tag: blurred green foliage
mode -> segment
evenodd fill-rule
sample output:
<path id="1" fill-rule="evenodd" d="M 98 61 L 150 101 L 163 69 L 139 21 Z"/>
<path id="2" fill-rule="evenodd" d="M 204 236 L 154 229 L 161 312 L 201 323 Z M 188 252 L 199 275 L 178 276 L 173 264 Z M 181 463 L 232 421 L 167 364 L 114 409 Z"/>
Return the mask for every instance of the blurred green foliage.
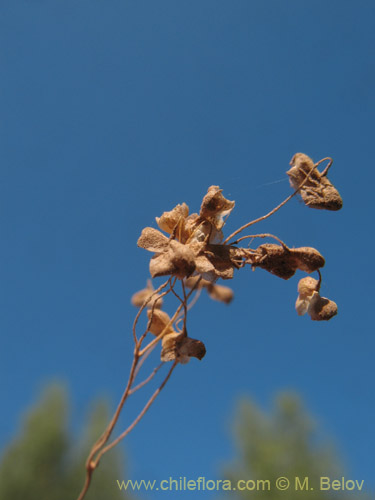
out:
<path id="1" fill-rule="evenodd" d="M 259 486 L 260 492 L 251 482 L 250 487 L 255 487 L 253 491 L 233 491 L 227 494 L 232 498 L 274 500 L 329 500 L 333 499 L 348 500 L 368 500 L 368 495 L 363 491 L 348 492 L 320 490 L 320 477 L 339 479 L 343 477 L 362 480 L 346 474 L 339 458 L 329 441 L 318 439 L 317 426 L 305 410 L 299 397 L 292 393 L 282 393 L 276 399 L 272 412 L 268 415 L 249 400 L 243 400 L 240 404 L 235 420 L 234 429 L 238 458 L 235 462 L 225 468 L 223 476 L 231 480 L 233 486 L 239 480 L 269 480 L 271 488 L 263 490 L 261 482 Z M 279 491 L 276 486 L 276 481 L 280 476 L 290 479 L 290 487 L 285 491 Z M 295 477 L 300 478 L 300 485 L 308 477 L 308 490 L 296 489 Z"/>
<path id="2" fill-rule="evenodd" d="M 50 386 L 44 391 L 40 400 L 25 414 L 20 432 L 3 452 L 0 462 L 0 500 L 74 500 L 78 495 L 82 487 L 85 475 L 85 461 L 89 450 L 102 431 L 109 420 L 107 404 L 103 401 L 97 402 L 85 426 L 79 441 L 68 430 L 68 396 L 62 385 L 55 384 Z M 103 460 L 94 475 L 90 489 L 87 495 L 87 500 L 123 500 L 130 497 L 118 490 L 116 479 L 123 478 L 124 461 L 119 449 L 113 449 Z"/>

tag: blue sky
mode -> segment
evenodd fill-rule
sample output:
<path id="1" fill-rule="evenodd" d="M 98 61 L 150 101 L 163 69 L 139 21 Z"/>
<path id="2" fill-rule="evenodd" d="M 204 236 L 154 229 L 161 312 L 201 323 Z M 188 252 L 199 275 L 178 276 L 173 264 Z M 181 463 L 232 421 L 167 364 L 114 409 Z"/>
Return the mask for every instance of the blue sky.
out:
<path id="1" fill-rule="evenodd" d="M 143 287 L 148 277 L 148 253 L 135 245 L 143 226 L 155 225 L 154 217 L 184 201 L 196 212 L 209 185 L 219 185 L 236 206 L 227 222 L 226 232 L 267 212 L 291 192 L 285 174 L 292 155 L 299 150 L 318 160 L 326 155 L 335 158 L 330 177 L 344 198 L 344 210 L 334 213 L 310 210 L 295 199 L 274 217 L 257 227 L 257 232 L 274 232 L 290 246 L 315 246 L 326 258 L 321 292 L 339 303 L 339 315 L 325 325 L 297 317 L 294 308 L 298 276 L 286 282 L 259 270 L 242 270 L 231 283 L 236 296 L 230 307 L 209 301 L 205 296 L 191 312 L 189 335 L 202 339 L 208 348 L 205 360 L 180 367 L 149 414 L 127 441 L 131 477 L 149 479 L 176 476 L 217 478 L 220 464 L 234 456 L 229 427 L 237 398 L 247 393 L 267 409 L 279 389 L 297 389 L 328 435 L 334 436 L 355 479 L 363 479 L 372 489 L 375 402 L 373 395 L 373 235 L 373 134 L 375 67 L 374 3 L 369 1 L 193 1 L 64 0 L 0 1 L 1 80 L 0 85 L 1 120 L 0 217 L 1 321 L 2 343 L 0 369 L 4 405 L 0 417 L 0 443 L 4 445 L 18 428 L 19 415 L 36 397 L 41 387 L 51 379 L 64 379 L 72 394 L 72 418 L 77 429 L 89 404 L 97 395 L 108 394 L 113 406 L 121 394 L 130 367 L 132 344 L 130 329 L 135 312 L 129 301 L 133 292 Z"/>

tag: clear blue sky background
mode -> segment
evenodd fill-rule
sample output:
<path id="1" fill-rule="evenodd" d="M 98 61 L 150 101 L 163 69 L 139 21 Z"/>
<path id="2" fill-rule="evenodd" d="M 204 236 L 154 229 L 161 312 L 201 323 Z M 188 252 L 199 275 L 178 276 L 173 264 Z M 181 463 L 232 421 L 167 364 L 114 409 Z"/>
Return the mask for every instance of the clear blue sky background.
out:
<path id="1" fill-rule="evenodd" d="M 291 192 L 285 175 L 291 155 L 300 150 L 317 159 L 331 155 L 335 161 L 330 176 L 345 200 L 342 212 L 333 213 L 310 210 L 295 200 L 256 230 L 274 232 L 291 246 L 316 246 L 326 258 L 322 291 L 339 304 L 339 316 L 324 325 L 297 316 L 294 309 L 298 276 L 286 282 L 261 271 L 242 270 L 232 283 L 236 296 L 231 306 L 210 302 L 205 296 L 192 312 L 188 332 L 207 343 L 207 358 L 180 367 L 147 417 L 127 441 L 131 478 L 162 479 L 171 476 L 218 478 L 220 464 L 234 456 L 229 428 L 237 398 L 247 393 L 267 409 L 279 389 L 297 389 L 328 435 L 334 436 L 353 476 L 374 487 L 373 470 L 374 430 L 373 232 L 374 168 L 373 164 L 375 63 L 374 2 L 335 0 L 239 1 L 0 0 L 1 88 L 1 150 L 0 197 L 1 335 L 0 368 L 3 402 L 0 417 L 0 441 L 3 446 L 17 429 L 19 416 L 49 379 L 64 379 L 72 392 L 72 417 L 77 429 L 91 400 L 105 393 L 115 405 L 127 378 L 132 352 L 131 325 L 135 311 L 129 302 L 130 296 L 147 282 L 149 253 L 135 246 L 142 227 L 154 224 L 154 218 L 183 200 L 196 212 L 209 185 L 218 184 L 236 205 L 226 227 L 227 232 L 269 210 Z"/>

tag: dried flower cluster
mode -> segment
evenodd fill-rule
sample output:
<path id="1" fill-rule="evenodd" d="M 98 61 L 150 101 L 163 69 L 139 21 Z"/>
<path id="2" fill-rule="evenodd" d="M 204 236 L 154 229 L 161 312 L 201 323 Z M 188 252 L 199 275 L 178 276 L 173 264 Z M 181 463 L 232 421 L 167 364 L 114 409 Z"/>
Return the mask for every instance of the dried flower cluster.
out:
<path id="1" fill-rule="evenodd" d="M 258 267 L 286 280 L 290 278 L 299 270 L 310 274 L 321 269 L 325 264 L 324 258 L 317 249 L 309 247 L 290 248 L 278 238 L 268 234 L 243 236 L 235 243 L 223 242 L 223 227 L 226 219 L 236 203 L 225 198 L 219 186 L 211 186 L 203 199 L 199 213 L 189 214 L 189 207 L 184 203 L 180 204 L 156 218 L 157 226 L 169 236 L 151 227 L 145 227 L 138 241 L 138 246 L 154 253 L 150 261 L 150 273 L 153 278 L 161 276 L 170 276 L 182 281 L 187 288 L 205 288 L 210 296 L 214 299 L 229 303 L 233 297 L 232 289 L 215 283 L 220 278 L 227 280 L 233 278 L 235 269 L 240 269 L 248 264 L 254 269 Z M 298 153 L 291 160 L 291 168 L 287 171 L 291 184 L 300 194 L 305 204 L 311 208 L 337 210 L 342 207 L 342 201 L 338 192 L 326 177 L 329 166 L 320 174 L 316 165 L 306 154 Z M 201 359 L 206 351 L 200 341 L 191 341 L 185 331 L 177 331 L 171 326 L 165 328 L 170 319 L 166 313 L 153 309 L 154 300 L 148 303 L 150 320 L 149 331 L 162 337 L 161 361 L 178 360 L 185 363 L 192 356 Z M 330 320 L 337 312 L 337 307 L 335 303 L 319 296 L 320 281 L 309 277 L 301 280 L 296 308 L 299 315 L 308 312 L 312 320 Z M 236 244 L 247 238 L 255 239 L 259 237 L 272 237 L 279 243 L 265 243 L 253 249 L 249 246 L 241 247 Z M 147 289 L 136 294 L 131 301 L 136 305 L 142 305 L 135 297 L 148 297 L 151 290 L 150 284 Z M 160 303 L 155 307 L 161 307 Z"/>
<path id="2" fill-rule="evenodd" d="M 138 246 L 153 253 L 149 265 L 151 278 L 167 276 L 166 281 L 155 290 L 149 279 L 146 288 L 132 295 L 132 304 L 139 309 L 133 325 L 134 357 L 127 385 L 116 412 L 109 425 L 92 449 L 86 463 L 86 482 L 78 500 L 83 499 L 90 485 L 92 473 L 98 465 L 101 457 L 127 435 L 145 414 L 166 383 L 177 365 L 186 363 L 193 357 L 201 360 L 206 354 L 204 342 L 189 337 L 187 331 L 187 314 L 204 289 L 212 299 L 228 304 L 233 300 L 233 291 L 228 287 L 217 283 L 218 279 L 228 280 L 233 278 L 235 270 L 239 270 L 248 265 L 254 270 L 259 268 L 285 280 L 290 279 L 298 270 L 309 274 L 317 272 L 319 279 L 308 276 L 301 279 L 298 285 L 298 297 L 295 305 L 298 315 L 308 314 L 313 321 L 329 320 L 338 313 L 336 302 L 320 296 L 321 275 L 320 270 L 325 264 L 325 260 L 318 250 L 310 247 L 290 248 L 276 236 L 266 233 L 237 236 L 251 226 L 273 215 L 295 195 L 299 194 L 307 207 L 338 211 L 342 206 L 342 200 L 338 192 L 328 179 L 327 174 L 332 162 L 331 158 L 325 158 L 315 164 L 306 154 L 298 153 L 293 156 L 287 174 L 295 191 L 269 213 L 242 226 L 224 239 L 223 229 L 225 222 L 236 203 L 225 198 L 219 186 L 211 186 L 203 198 L 199 213 L 191 213 L 186 203 L 179 204 L 155 219 L 159 229 L 147 227 L 143 230 L 137 242 Z M 128 397 L 149 382 L 164 363 L 170 361 L 172 365 L 163 381 L 133 423 L 112 442 L 107 444 L 124 404 Z M 142 382 L 135 385 L 136 378 L 145 359 L 158 344 L 161 345 L 161 364 Z M 162 309 L 168 294 L 174 295 L 180 302 L 174 314 L 170 315 Z M 147 317 L 147 327 L 141 336 L 136 332 L 139 319 L 144 311 Z M 271 238 L 274 243 L 265 243 L 253 248 L 250 244 L 258 238 Z M 327 167 L 320 173 L 317 167 L 325 160 L 329 161 Z M 238 246 L 246 240 L 251 243 L 246 246 Z"/>

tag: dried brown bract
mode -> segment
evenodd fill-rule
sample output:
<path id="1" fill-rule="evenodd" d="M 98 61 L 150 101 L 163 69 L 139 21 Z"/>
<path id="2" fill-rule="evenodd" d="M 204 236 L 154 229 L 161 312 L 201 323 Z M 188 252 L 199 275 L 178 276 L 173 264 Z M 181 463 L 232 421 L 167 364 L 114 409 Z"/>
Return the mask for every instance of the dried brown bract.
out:
<path id="1" fill-rule="evenodd" d="M 207 220 L 211 222 L 217 230 L 221 230 L 225 222 L 223 218 L 230 214 L 235 205 L 234 201 L 227 200 L 222 194 L 222 190 L 217 186 L 211 186 L 208 190 L 207 194 L 204 196 L 200 210 L 200 217 Z"/>
<path id="2" fill-rule="evenodd" d="M 342 208 L 343 204 L 342 199 L 339 193 L 326 176 L 326 171 L 320 173 L 311 158 L 302 153 L 296 153 L 293 157 L 290 163 L 291 167 L 287 172 L 291 185 L 294 189 L 298 189 L 301 184 L 304 183 L 299 192 L 305 204 L 312 208 L 336 211 Z"/>
<path id="3" fill-rule="evenodd" d="M 162 342 L 161 361 L 172 361 L 176 360 L 182 364 L 186 364 L 192 356 L 200 360 L 206 355 L 206 349 L 202 341 L 190 338 L 184 333 L 178 333 L 174 332 L 163 337 Z"/>
<path id="4" fill-rule="evenodd" d="M 142 231 L 141 235 L 138 240 L 137 243 L 138 246 L 152 252 L 163 252 L 168 249 L 169 239 L 159 231 L 155 229 L 150 227 L 145 227 Z"/>
<path id="5" fill-rule="evenodd" d="M 182 203 L 173 208 L 171 211 L 164 212 L 160 218 L 156 216 L 156 221 L 160 229 L 161 229 L 169 234 L 175 233 L 178 240 L 184 243 L 188 236 L 187 232 L 185 229 L 185 222 L 189 214 L 189 207 L 184 203 Z"/>

